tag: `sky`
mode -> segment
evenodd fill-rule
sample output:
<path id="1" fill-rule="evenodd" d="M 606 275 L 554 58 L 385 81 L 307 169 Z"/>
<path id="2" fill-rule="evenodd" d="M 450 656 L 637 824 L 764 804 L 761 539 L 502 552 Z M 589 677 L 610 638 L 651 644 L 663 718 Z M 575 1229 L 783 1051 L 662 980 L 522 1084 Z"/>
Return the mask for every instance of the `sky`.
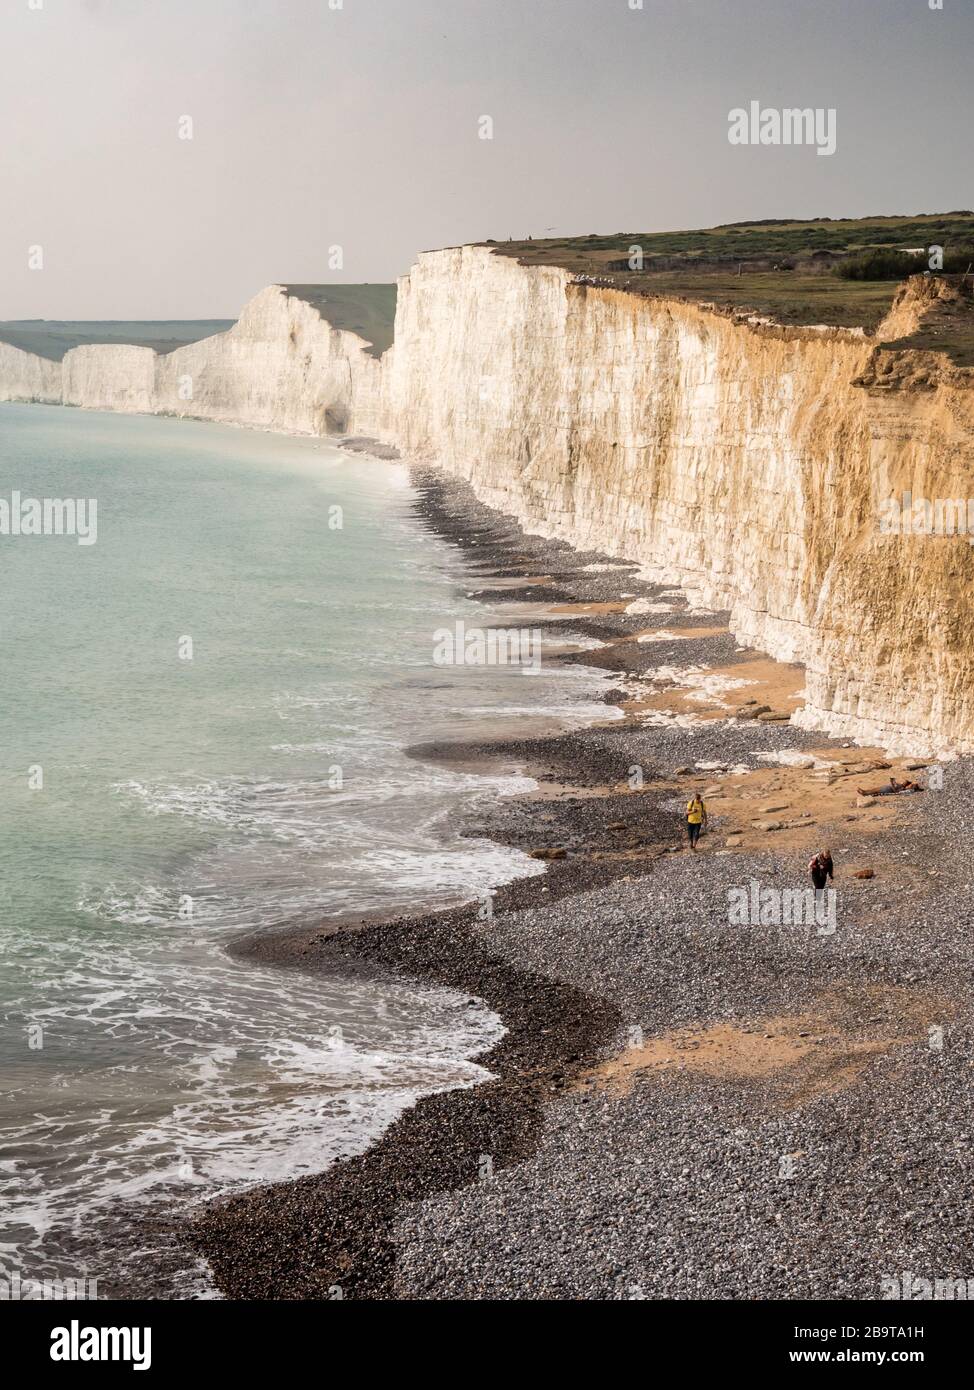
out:
<path id="1" fill-rule="evenodd" d="M 974 115 L 974 2 L 965 0 L 852 0 L 90 0 L 0 0 L 0 318 L 86 319 L 233 318 L 252 295 L 271 282 L 389 281 L 406 272 L 420 250 L 489 238 L 671 230 L 759 218 L 944 211 L 974 206 L 968 151 Z M 821 157 L 813 146 L 730 145 L 728 113 L 756 101 L 761 107 L 835 110 L 835 153 Z"/>

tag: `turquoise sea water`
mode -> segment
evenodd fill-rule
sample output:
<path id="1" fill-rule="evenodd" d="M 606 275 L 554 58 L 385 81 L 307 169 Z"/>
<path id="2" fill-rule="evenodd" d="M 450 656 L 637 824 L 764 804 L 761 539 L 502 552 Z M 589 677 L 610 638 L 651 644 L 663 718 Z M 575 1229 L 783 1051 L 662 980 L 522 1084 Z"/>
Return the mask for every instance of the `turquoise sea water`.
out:
<path id="1" fill-rule="evenodd" d="M 446 991 L 323 980 L 234 960 L 223 949 L 236 934 L 349 913 L 455 901 L 539 865 L 487 842 L 458 841 L 450 828 L 458 805 L 523 786 L 523 779 L 452 773 L 404 756 L 405 746 L 439 734 L 473 733 L 493 714 L 550 707 L 577 719 L 588 713 L 586 674 L 434 666 L 432 632 L 460 620 L 483 625 L 486 610 L 468 600 L 457 554 L 418 522 L 405 468 L 343 455 L 321 441 L 277 437 L 192 422 L 0 405 L 0 496 L 97 498 L 97 543 L 85 547 L 69 536 L 0 536 L 0 1268 L 30 1277 L 78 1272 L 79 1249 L 105 1251 L 105 1226 L 121 1204 L 198 1199 L 237 1184 L 323 1169 L 333 1157 L 359 1150 L 415 1095 L 484 1075 L 468 1058 L 501 1034 L 498 1019 Z M 124 1267 L 87 1273 L 124 1284 Z M 175 1292 L 199 1292 L 188 1278 Z"/>

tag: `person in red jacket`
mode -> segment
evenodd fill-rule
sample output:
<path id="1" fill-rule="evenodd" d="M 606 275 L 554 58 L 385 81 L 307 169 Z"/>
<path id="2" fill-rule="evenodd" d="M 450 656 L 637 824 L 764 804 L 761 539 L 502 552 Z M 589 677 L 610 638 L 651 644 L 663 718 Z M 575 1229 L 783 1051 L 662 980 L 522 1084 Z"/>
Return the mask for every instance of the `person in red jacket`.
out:
<path id="1" fill-rule="evenodd" d="M 811 860 L 808 866 L 814 888 L 818 892 L 822 891 L 830 880 L 834 881 L 834 874 L 833 861 L 829 850 L 825 849 L 818 852 Z"/>

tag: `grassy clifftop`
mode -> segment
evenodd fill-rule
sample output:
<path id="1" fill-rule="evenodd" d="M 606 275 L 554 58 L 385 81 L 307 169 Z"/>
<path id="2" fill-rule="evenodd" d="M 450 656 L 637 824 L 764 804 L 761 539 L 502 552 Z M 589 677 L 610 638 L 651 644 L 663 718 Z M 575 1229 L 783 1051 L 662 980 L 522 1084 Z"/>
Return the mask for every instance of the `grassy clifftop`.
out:
<path id="1" fill-rule="evenodd" d="M 595 262 L 627 256 L 629 244 L 641 243 L 647 258 L 679 256 L 690 262 L 719 256 L 733 259 L 760 256 L 783 257 L 805 255 L 818 251 L 843 253 L 876 247 L 917 247 L 935 244 L 974 244 L 974 212 L 966 211 L 910 216 L 877 216 L 858 219 L 768 220 L 719 225 L 713 228 L 671 232 L 601 235 L 497 244 L 500 249 L 520 255 L 563 251 L 567 255 L 584 255 Z"/>
<path id="2" fill-rule="evenodd" d="M 79 321 L 21 320 L 0 322 L 0 341 L 53 361 L 60 361 L 68 351 L 83 344 L 147 346 L 162 354 L 233 328 L 235 320 L 149 321 Z M 333 327 L 356 333 L 370 345 L 369 351 L 378 356 L 392 344 L 396 297 L 396 284 L 322 285 L 284 285 L 285 293 L 312 304 Z"/>
<path id="3" fill-rule="evenodd" d="M 818 324 L 874 330 L 889 310 L 900 282 L 896 279 L 842 279 L 837 269 L 845 262 L 879 249 L 925 254 L 902 258 L 905 266 L 919 273 L 927 268 L 926 248 L 939 244 L 948 258 L 972 249 L 970 260 L 974 263 L 974 212 L 957 211 L 941 214 L 799 221 L 775 220 L 730 224 L 707 229 L 659 233 L 627 233 L 541 240 L 488 242 L 498 254 L 511 255 L 526 265 L 555 265 L 582 277 L 640 294 L 673 296 L 766 316 L 786 325 Z M 958 313 L 948 329 L 910 345 L 940 348 L 964 365 L 974 364 L 974 311 Z M 641 248 L 641 269 L 630 264 L 634 248 Z M 953 275 L 952 282 L 970 284 L 971 276 Z"/>
<path id="4" fill-rule="evenodd" d="M 371 353 L 378 357 L 392 344 L 397 290 L 396 284 L 323 284 L 319 285 L 284 285 L 287 293 L 312 305 L 332 327 L 355 333 L 369 344 Z"/>

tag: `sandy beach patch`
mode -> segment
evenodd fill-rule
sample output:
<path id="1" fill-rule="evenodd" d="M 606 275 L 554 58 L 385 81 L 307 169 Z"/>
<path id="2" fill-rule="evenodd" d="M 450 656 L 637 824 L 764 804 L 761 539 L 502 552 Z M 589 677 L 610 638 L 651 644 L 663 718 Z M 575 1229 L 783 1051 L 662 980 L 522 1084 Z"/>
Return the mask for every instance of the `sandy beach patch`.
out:
<path id="1" fill-rule="evenodd" d="M 886 827 L 917 793 L 861 798 L 858 789 L 880 787 L 893 775 L 900 780 L 911 777 L 923 782 L 923 774 L 908 770 L 909 759 L 886 759 L 880 750 L 840 750 L 818 749 L 797 755 L 796 762 L 771 762 L 742 776 L 736 771 L 699 771 L 680 782 L 680 791 L 704 793 L 710 819 L 710 831 L 700 842 L 704 850 L 728 846 L 744 853 L 761 847 L 779 850 L 807 849 L 810 853 L 823 846 L 837 849 L 852 829 L 867 834 Z M 802 765 L 807 757 L 813 765 Z"/>
<path id="2" fill-rule="evenodd" d="M 797 665 L 778 662 L 762 655 L 755 654 L 753 658 L 729 666 L 713 668 L 715 674 L 744 680 L 752 687 L 738 697 L 730 690 L 726 697 L 731 705 L 740 707 L 745 699 L 756 697 L 760 703 L 769 705 L 771 709 L 791 713 L 800 705 L 803 699 L 805 676 L 804 668 Z"/>
<path id="3" fill-rule="evenodd" d="M 885 758 L 879 749 L 791 751 L 753 755 L 770 760 L 757 767 L 742 763 L 692 767 L 676 782 L 651 781 L 633 788 L 627 780 L 591 786 L 540 780 L 530 799 L 553 801 L 617 797 L 658 799 L 661 790 L 671 794 L 671 809 L 680 813 L 692 793 L 704 795 L 710 824 L 699 844 L 697 853 L 734 852 L 748 855 L 758 850 L 814 852 L 821 847 L 832 848 L 840 880 L 864 865 L 844 859 L 845 842 L 854 835 L 870 835 L 886 829 L 916 794 L 903 794 L 862 800 L 858 788 L 881 784 L 891 776 L 923 779 L 923 773 L 911 769 L 910 760 Z M 869 863 L 884 880 L 907 873 L 901 862 L 872 859 Z M 658 718 L 674 722 L 691 717 L 659 714 Z M 649 847 L 636 851 L 636 855 L 650 856 Z"/>
<path id="4" fill-rule="evenodd" d="M 629 1094 L 637 1082 L 650 1075 L 663 1079 L 680 1073 L 744 1083 L 777 1082 L 772 1103 L 791 1110 L 824 1094 L 839 1092 L 856 1083 L 872 1059 L 924 1039 L 931 1021 L 945 1018 L 945 1005 L 902 988 L 868 987 L 857 995 L 835 991 L 822 996 L 819 1007 L 804 1014 L 760 1018 L 753 1021 L 725 1021 L 673 1031 L 638 1042 L 579 1077 L 574 1089 L 598 1087 L 620 1096 Z M 859 1019 L 864 1000 L 868 1004 L 869 1022 L 864 1026 Z"/>
<path id="5" fill-rule="evenodd" d="M 675 714 L 695 713 L 705 718 L 743 717 L 749 708 L 761 712 L 757 717 L 776 715 L 784 723 L 801 704 L 804 685 L 804 670 L 756 655 L 751 659 L 725 666 L 661 666 L 629 679 L 626 688 L 632 696 L 624 707 L 637 718 L 646 712 L 663 710 Z M 640 641 L 661 639 L 639 636 Z"/>

